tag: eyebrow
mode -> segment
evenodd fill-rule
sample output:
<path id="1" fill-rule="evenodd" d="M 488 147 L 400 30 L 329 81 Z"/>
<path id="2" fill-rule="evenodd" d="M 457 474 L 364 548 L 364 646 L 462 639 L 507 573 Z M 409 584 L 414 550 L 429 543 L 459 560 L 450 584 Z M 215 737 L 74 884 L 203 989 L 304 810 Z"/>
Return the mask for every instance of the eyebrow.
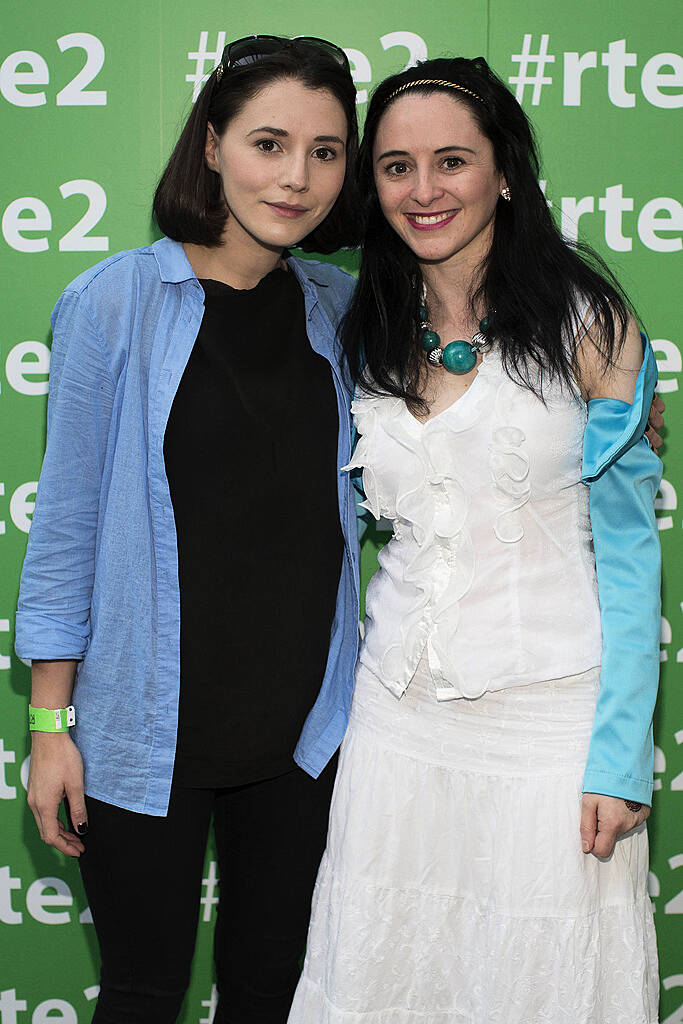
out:
<path id="1" fill-rule="evenodd" d="M 450 145 L 448 146 L 442 147 L 434 151 L 435 155 L 454 150 L 464 151 L 475 154 L 475 151 L 468 147 L 455 145 Z M 405 157 L 410 155 L 408 151 L 396 150 L 391 150 L 383 153 L 377 157 L 377 161 L 390 157 L 395 157 L 400 156 Z"/>
<path id="2" fill-rule="evenodd" d="M 276 136 L 284 138 L 289 137 L 289 132 L 283 129 L 270 126 L 262 126 L 249 132 L 247 137 L 257 133 L 267 132 Z M 337 143 L 344 147 L 344 140 L 337 136 L 333 135 L 320 135 L 315 137 L 314 141 L 319 142 Z"/>

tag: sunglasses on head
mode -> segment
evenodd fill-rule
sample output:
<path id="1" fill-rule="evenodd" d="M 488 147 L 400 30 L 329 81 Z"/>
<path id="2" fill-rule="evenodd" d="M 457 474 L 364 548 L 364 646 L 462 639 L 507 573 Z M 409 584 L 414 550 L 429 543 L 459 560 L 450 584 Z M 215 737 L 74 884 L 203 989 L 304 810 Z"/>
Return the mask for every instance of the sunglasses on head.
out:
<path id="1" fill-rule="evenodd" d="M 220 63 L 216 69 L 216 78 L 219 83 L 226 70 L 255 63 L 267 56 L 281 52 L 298 43 L 303 43 L 325 55 L 350 72 L 349 62 L 346 53 L 335 44 L 321 38 L 309 36 L 302 36 L 291 38 L 269 35 L 254 35 L 241 38 L 226 45 Z"/>

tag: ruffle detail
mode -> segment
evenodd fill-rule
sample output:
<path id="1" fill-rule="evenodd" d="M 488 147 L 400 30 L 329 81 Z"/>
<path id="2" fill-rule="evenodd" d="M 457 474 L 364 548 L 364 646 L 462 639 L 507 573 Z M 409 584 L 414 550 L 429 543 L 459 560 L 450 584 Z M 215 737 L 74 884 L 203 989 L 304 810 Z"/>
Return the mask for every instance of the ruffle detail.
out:
<path id="1" fill-rule="evenodd" d="M 547 390 L 545 402 L 509 378 L 494 347 L 484 355 L 474 382 L 458 400 L 423 424 L 413 417 L 400 399 L 359 394 L 353 405 L 359 442 L 350 465 L 365 484 L 365 506 L 378 520 L 393 524 L 394 537 L 379 554 L 380 570 L 369 583 L 366 599 L 366 633 L 359 659 L 395 697 L 403 696 L 423 655 L 429 662 L 438 701 L 479 697 L 485 692 L 591 668 L 600 662 L 601 638 L 594 559 L 590 541 L 586 488 L 580 483 L 581 445 L 586 423 L 586 404 L 560 386 Z M 483 650 L 476 642 L 484 620 L 495 633 L 495 640 Z M 559 589 L 546 601 L 546 580 L 556 578 Z"/>
<path id="2" fill-rule="evenodd" d="M 489 467 L 497 499 L 502 508 L 494 521 L 493 529 L 497 539 L 503 543 L 518 543 L 524 537 L 524 529 L 518 512 L 528 501 L 531 493 L 530 474 L 530 459 L 525 447 L 526 435 L 514 422 L 515 418 L 514 400 L 516 393 L 510 389 L 506 382 L 497 389 L 491 412 L 498 426 L 494 429 L 489 447 Z"/>
<path id="3" fill-rule="evenodd" d="M 489 448 L 490 455 L 489 465 L 497 496 L 505 507 L 496 517 L 493 528 L 497 539 L 504 543 L 516 543 L 522 540 L 524 532 L 520 517 L 516 513 L 528 502 L 531 490 L 529 477 L 530 465 L 529 457 L 523 447 L 527 437 L 522 430 L 512 425 L 498 427 L 494 430 Z"/>
<path id="4" fill-rule="evenodd" d="M 416 431 L 403 400 L 361 395 L 351 405 L 359 438 L 354 455 L 346 469 L 361 469 L 366 500 L 361 504 L 377 519 L 390 519 L 397 542 L 411 541 L 409 557 L 398 572 L 393 560 L 380 551 L 379 562 L 394 587 L 403 592 L 410 586 L 412 605 L 401 620 L 395 643 L 375 654 L 383 680 L 396 680 L 414 670 L 427 642 L 439 699 L 449 699 L 467 693 L 467 686 L 450 658 L 459 624 L 459 603 L 468 592 L 474 577 L 475 559 L 472 541 L 466 525 L 470 502 L 462 482 L 455 473 L 449 452 L 454 431 L 469 429 L 482 407 L 481 400 L 457 402 L 458 416 L 439 414 Z M 382 486 L 376 467 L 382 464 L 377 449 L 383 433 L 401 447 L 402 457 L 398 487 Z M 400 697 L 408 683 L 396 683 L 394 692 Z"/>

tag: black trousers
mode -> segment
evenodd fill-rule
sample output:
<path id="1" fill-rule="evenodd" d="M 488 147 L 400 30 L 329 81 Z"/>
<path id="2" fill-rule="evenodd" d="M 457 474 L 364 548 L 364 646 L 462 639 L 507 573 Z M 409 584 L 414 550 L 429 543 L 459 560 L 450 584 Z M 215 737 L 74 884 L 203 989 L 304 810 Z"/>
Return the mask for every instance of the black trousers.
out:
<path id="1" fill-rule="evenodd" d="M 298 768 L 277 778 L 232 788 L 214 790 L 173 788 L 167 817 L 136 814 L 87 797 L 89 829 L 80 866 L 101 950 L 101 988 L 92 1024 L 172 1024 L 177 1018 L 189 981 L 199 915 L 202 876 L 209 825 L 213 815 L 220 877 L 214 952 L 219 1001 L 214 1024 L 285 1024 L 298 979 L 299 961 L 304 950 L 313 885 L 324 848 L 336 758 L 315 781 Z"/>

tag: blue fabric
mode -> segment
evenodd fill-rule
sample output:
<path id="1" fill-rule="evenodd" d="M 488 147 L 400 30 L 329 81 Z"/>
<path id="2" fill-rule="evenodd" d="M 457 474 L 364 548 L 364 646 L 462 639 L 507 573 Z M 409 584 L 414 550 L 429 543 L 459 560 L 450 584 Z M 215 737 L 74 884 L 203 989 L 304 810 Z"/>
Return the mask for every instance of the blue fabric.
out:
<path id="1" fill-rule="evenodd" d="M 646 336 L 641 332 L 643 347 L 643 362 L 636 382 L 633 404 L 610 398 L 593 399 L 588 403 L 589 424 L 584 437 L 582 479 L 586 484 L 596 479 L 605 468 L 616 460 L 643 436 L 646 429 L 651 402 L 657 380 L 657 367 L 653 351 Z"/>
<path id="2" fill-rule="evenodd" d="M 595 552 L 603 642 L 600 689 L 583 785 L 583 791 L 651 803 L 653 784 L 653 751 L 652 720 L 658 685 L 659 663 L 661 558 L 654 503 L 661 478 L 661 462 L 643 437 L 656 380 L 656 363 L 649 343 L 643 335 L 644 357 L 632 405 L 613 399 L 590 400 L 584 443 L 583 481 L 590 486 L 590 516 Z"/>
<path id="3" fill-rule="evenodd" d="M 204 294 L 180 244 L 164 238 L 152 246 L 115 255 L 81 275 L 63 293 L 54 310 L 47 446 L 22 578 L 16 626 L 16 651 L 24 659 L 78 659 L 74 696 L 78 719 L 73 735 L 84 757 L 87 794 L 133 811 L 163 816 L 167 808 L 173 768 L 178 716 L 180 612 L 175 524 L 163 456 L 164 434 L 173 399 L 202 320 Z M 331 363 L 339 413 L 338 466 L 339 511 L 345 547 L 328 660 L 320 694 L 306 721 L 295 754 L 296 762 L 316 777 L 339 745 L 348 719 L 358 638 L 359 568 L 355 502 L 344 466 L 351 459 L 350 385 L 343 373 L 335 329 L 353 291 L 354 279 L 331 265 L 289 258 L 288 263 L 303 288 L 310 345 Z M 273 515 L 296 515 L 296 509 L 273 509 Z M 206 501 L 211 501 L 211 480 L 206 481 Z M 217 671 L 234 670 L 217 662 Z M 235 500 L 239 500 L 239 481 L 235 481 Z"/>

